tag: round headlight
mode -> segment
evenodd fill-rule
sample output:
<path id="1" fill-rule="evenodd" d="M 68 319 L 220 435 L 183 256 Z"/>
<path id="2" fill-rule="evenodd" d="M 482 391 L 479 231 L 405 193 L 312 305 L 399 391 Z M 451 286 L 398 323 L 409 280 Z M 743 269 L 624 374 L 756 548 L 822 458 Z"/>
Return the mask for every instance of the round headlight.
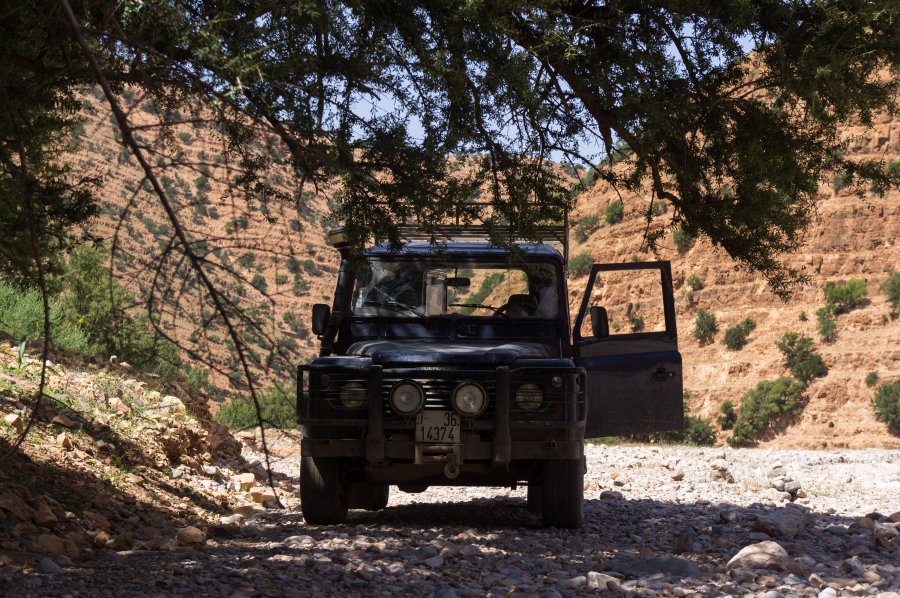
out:
<path id="1" fill-rule="evenodd" d="M 419 385 L 411 381 L 404 381 L 395 385 L 390 394 L 390 402 L 394 411 L 402 415 L 410 415 L 420 410 L 424 402 L 424 395 Z"/>
<path id="2" fill-rule="evenodd" d="M 360 382 L 349 382 L 341 387 L 339 395 L 340 401 L 343 406 L 348 409 L 357 409 L 361 407 L 365 404 L 367 397 L 367 393 L 365 388 Z"/>
<path id="3" fill-rule="evenodd" d="M 543 393 L 538 385 L 531 383 L 526 383 L 519 387 L 515 395 L 516 402 L 519 408 L 532 411 L 539 409 L 543 402 Z"/>
<path id="4" fill-rule="evenodd" d="M 483 388 L 479 384 L 468 382 L 459 385 L 454 391 L 453 396 L 453 404 L 456 410 L 463 416 L 474 416 L 479 414 L 485 409 L 487 402 L 486 394 Z"/>

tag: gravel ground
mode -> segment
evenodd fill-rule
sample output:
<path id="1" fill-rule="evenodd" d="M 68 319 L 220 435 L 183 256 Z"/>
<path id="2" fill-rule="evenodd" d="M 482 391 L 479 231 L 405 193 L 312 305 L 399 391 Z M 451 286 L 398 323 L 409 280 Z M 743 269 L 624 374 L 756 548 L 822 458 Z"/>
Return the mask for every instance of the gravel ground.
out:
<path id="1" fill-rule="evenodd" d="M 209 539 L 202 548 L 167 551 L 103 551 L 90 561 L 37 570 L 0 580 L 0 595 L 33 596 L 59 595 L 310 596 L 324 595 L 551 596 L 586 593 L 650 596 L 900 596 L 900 451 L 866 450 L 836 452 L 756 449 L 738 450 L 640 446 L 588 446 L 584 528 L 579 531 L 545 530 L 525 506 L 525 489 L 432 488 L 415 496 L 393 490 L 389 507 L 378 514 L 355 510 L 346 525 L 331 528 L 305 525 L 298 508 L 259 510 L 242 525 L 219 525 L 207 530 Z M 296 458 L 277 459 L 275 468 L 290 477 L 299 474 Z"/>

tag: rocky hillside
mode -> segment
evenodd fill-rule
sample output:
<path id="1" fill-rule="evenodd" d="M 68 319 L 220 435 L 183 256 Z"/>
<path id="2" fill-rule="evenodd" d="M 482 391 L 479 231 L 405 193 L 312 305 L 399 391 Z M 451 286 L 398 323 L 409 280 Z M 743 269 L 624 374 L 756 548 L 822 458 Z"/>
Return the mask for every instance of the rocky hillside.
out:
<path id="1" fill-rule="evenodd" d="M 0 470 L 0 570 L 13 563 L 33 562 L 42 573 L 53 573 L 102 551 L 161 550 L 166 551 L 193 550 L 214 541 L 222 525 L 233 525 L 277 505 L 260 460 L 241 457 L 242 446 L 225 427 L 211 421 L 206 399 L 159 387 L 152 377 L 142 376 L 118 365 L 84 367 L 79 363 L 48 363 L 48 396 L 34 427 L 18 450 L 6 453 L 27 422 L 40 373 L 40 360 L 27 353 L 20 361 L 17 348 L 4 340 L 0 346 L 0 454 L 4 454 L 4 465 Z M 291 481 L 276 473 L 281 504 L 295 506 Z"/>
<path id="2" fill-rule="evenodd" d="M 799 287 L 790 301 L 782 302 L 768 288 L 763 278 L 737 269 L 734 262 L 722 251 L 701 240 L 682 253 L 678 251 L 671 237 L 662 242 L 659 258 L 672 260 L 681 351 L 684 359 L 685 384 L 692 413 L 714 421 L 721 403 L 730 399 L 737 407 L 741 396 L 759 382 L 788 373 L 774 341 L 790 330 L 814 337 L 829 369 L 828 376 L 815 380 L 808 389 L 809 402 L 801 414 L 762 442 L 768 446 L 819 448 L 880 446 L 899 447 L 900 439 L 875 418 L 870 402 L 874 391 L 863 382 L 869 372 L 876 372 L 882 382 L 900 381 L 900 320 L 888 317 L 890 309 L 881 286 L 891 270 L 900 270 L 900 192 L 893 191 L 883 198 L 868 197 L 862 200 L 841 189 L 836 191 L 832 181 L 822 181 L 817 200 L 817 213 L 801 250 L 786 260 L 810 277 L 810 283 Z M 654 257 L 641 249 L 649 194 L 623 194 L 625 213 L 622 223 L 602 226 L 582 244 L 574 243 L 572 252 L 588 251 L 596 262 L 623 262 Z M 820 342 L 816 329 L 815 311 L 826 303 L 822 288 L 829 282 L 841 283 L 854 278 L 867 280 L 869 303 L 837 318 L 837 339 L 831 343 Z M 852 126 L 845 131 L 849 153 L 855 157 L 882 158 L 888 162 L 900 160 L 900 121 L 883 114 L 872 131 Z M 606 206 L 620 197 L 603 182 L 579 196 L 572 221 L 598 213 L 602 222 Z M 715 313 L 719 330 L 713 342 L 702 346 L 691 335 L 697 311 L 702 308 Z M 729 351 L 722 342 L 725 330 L 750 316 L 757 325 L 744 349 Z M 586 279 L 576 277 L 570 281 L 570 305 L 577 310 Z M 690 293 L 686 280 L 696 275 L 704 288 Z M 664 223 L 669 216 L 662 214 L 656 218 Z"/>

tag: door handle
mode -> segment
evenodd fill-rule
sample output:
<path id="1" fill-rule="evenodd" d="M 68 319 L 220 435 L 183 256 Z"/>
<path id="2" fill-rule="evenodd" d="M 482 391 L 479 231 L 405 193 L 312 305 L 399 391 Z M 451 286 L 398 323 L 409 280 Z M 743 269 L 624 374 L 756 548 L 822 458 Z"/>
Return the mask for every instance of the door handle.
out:
<path id="1" fill-rule="evenodd" d="M 655 380 L 662 381 L 675 376 L 675 372 L 667 370 L 661 367 L 656 369 L 651 376 Z"/>

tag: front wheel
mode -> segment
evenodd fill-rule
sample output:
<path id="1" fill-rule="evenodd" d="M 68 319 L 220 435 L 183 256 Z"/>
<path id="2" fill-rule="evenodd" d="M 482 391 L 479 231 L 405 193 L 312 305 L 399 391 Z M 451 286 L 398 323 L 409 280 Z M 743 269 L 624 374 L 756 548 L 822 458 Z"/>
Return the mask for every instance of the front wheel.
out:
<path id="1" fill-rule="evenodd" d="M 348 493 L 341 479 L 341 460 L 336 458 L 315 458 L 304 455 L 301 459 L 301 482 L 300 489 L 301 507 L 304 518 L 308 524 L 319 525 L 329 525 L 342 523 L 346 520 L 348 509 Z"/>
<path id="2" fill-rule="evenodd" d="M 569 528 L 580 528 L 583 521 L 583 495 L 584 463 L 583 459 L 564 459 L 562 460 L 547 460 L 542 463 L 541 486 L 541 507 L 543 524 L 548 527 Z"/>

